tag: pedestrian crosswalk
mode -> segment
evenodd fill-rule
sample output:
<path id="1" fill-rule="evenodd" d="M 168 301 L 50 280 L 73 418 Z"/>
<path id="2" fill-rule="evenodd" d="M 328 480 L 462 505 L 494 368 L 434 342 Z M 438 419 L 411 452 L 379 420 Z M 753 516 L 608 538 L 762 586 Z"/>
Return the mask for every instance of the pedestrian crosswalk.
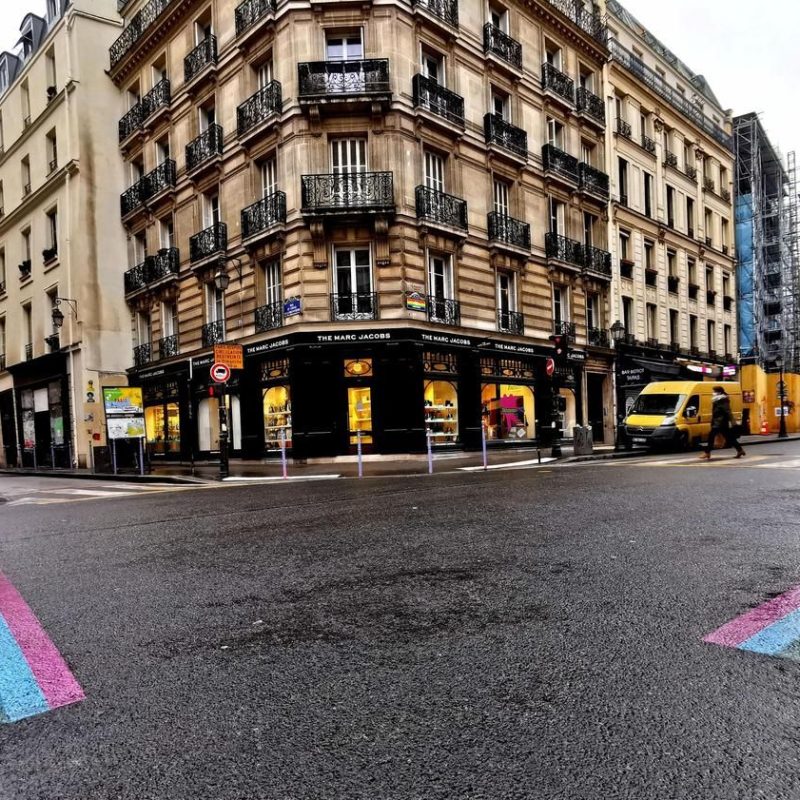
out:
<path id="1" fill-rule="evenodd" d="M 87 486 L 84 482 L 80 487 L 68 486 L 48 486 L 30 487 L 24 486 L 4 487 L 5 507 L 56 504 L 90 500 L 112 499 L 146 494 L 192 490 L 199 487 L 191 485 L 178 485 L 158 483 L 112 483 Z"/>

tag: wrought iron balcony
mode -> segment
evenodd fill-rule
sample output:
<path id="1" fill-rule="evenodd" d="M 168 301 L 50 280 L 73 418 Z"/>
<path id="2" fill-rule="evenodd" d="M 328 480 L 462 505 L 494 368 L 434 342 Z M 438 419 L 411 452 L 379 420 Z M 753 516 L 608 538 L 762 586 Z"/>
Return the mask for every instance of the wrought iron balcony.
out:
<path id="1" fill-rule="evenodd" d="M 147 259 L 146 278 L 148 283 L 155 283 L 169 277 L 174 277 L 178 275 L 180 270 L 180 254 L 177 248 L 160 248 L 155 255 Z"/>
<path id="2" fill-rule="evenodd" d="M 651 138 L 645 134 L 642 134 L 641 139 L 641 143 L 643 148 L 649 153 L 654 154 L 656 150 L 656 142 Z"/>
<path id="3" fill-rule="evenodd" d="M 246 0 L 235 9 L 235 28 L 237 37 L 240 36 L 248 29 L 260 20 L 270 15 L 275 13 L 277 4 L 275 0 Z"/>
<path id="4" fill-rule="evenodd" d="M 517 335 L 524 335 L 524 315 L 518 312 L 509 310 L 498 310 L 497 315 L 497 320 L 498 330 Z"/>
<path id="5" fill-rule="evenodd" d="M 677 294 L 679 289 L 680 277 L 676 275 L 669 275 L 667 279 L 668 285 L 668 290 L 670 293 Z"/>
<path id="6" fill-rule="evenodd" d="M 147 343 L 134 347 L 133 352 L 133 361 L 135 367 L 140 367 L 149 363 L 152 359 L 152 347 L 150 343 Z"/>
<path id="7" fill-rule="evenodd" d="M 609 179 L 608 175 L 584 162 L 579 163 L 579 187 L 581 191 L 595 195 L 607 199 L 609 196 Z"/>
<path id="8" fill-rule="evenodd" d="M 32 360 L 33 356 L 33 347 L 32 343 L 26 344 L 24 349 L 25 351 L 25 360 Z"/>
<path id="9" fill-rule="evenodd" d="M 190 237 L 190 259 L 192 263 L 196 262 L 217 254 L 222 253 L 227 249 L 227 225 L 222 222 L 218 222 Z"/>
<path id="10" fill-rule="evenodd" d="M 417 218 L 439 224 L 450 226 L 464 231 L 468 231 L 467 203 L 463 199 L 420 185 L 415 189 L 416 212 Z"/>
<path id="11" fill-rule="evenodd" d="M 616 120 L 616 133 L 626 138 L 631 139 L 632 137 L 632 129 L 630 123 L 619 117 Z"/>
<path id="12" fill-rule="evenodd" d="M 356 292 L 351 293 L 330 295 L 331 313 L 331 319 L 337 321 L 370 320 L 378 319 L 378 297 L 376 292 Z"/>
<path id="13" fill-rule="evenodd" d="M 202 133 L 185 146 L 186 168 L 190 173 L 207 162 L 222 154 L 224 137 L 222 127 L 217 124 L 212 124 Z"/>
<path id="14" fill-rule="evenodd" d="M 455 300 L 429 295 L 426 298 L 428 320 L 434 322 L 451 325 L 460 325 L 460 303 Z"/>
<path id="15" fill-rule="evenodd" d="M 459 24 L 458 9 L 458 4 L 457 0 L 412 0 L 412 7 L 419 8 L 426 10 L 430 14 L 451 26 L 457 28 Z"/>
<path id="16" fill-rule="evenodd" d="M 592 273 L 596 276 L 601 276 L 610 280 L 612 275 L 611 258 L 611 254 L 607 251 L 588 245 L 582 245 L 583 257 L 583 265 L 586 271 Z"/>
<path id="17" fill-rule="evenodd" d="M 338 214 L 359 212 L 394 213 L 393 172 L 354 172 L 352 173 L 311 175 L 302 175 L 301 180 L 301 191 L 302 213 L 307 214 Z"/>
<path id="18" fill-rule="evenodd" d="M 677 170 L 678 164 L 678 158 L 676 154 L 666 150 L 664 158 L 664 165 L 668 167 L 676 168 Z"/>
<path id="19" fill-rule="evenodd" d="M 543 145 L 542 152 L 543 167 L 546 172 L 552 172 L 567 178 L 571 181 L 577 183 L 579 179 L 578 166 L 578 159 L 555 146 L 550 143 Z"/>
<path id="20" fill-rule="evenodd" d="M 177 170 L 175 160 L 167 159 L 155 169 L 141 178 L 132 186 L 121 195 L 121 213 L 124 218 L 142 204 L 164 190 L 175 186 Z"/>
<path id="21" fill-rule="evenodd" d="M 463 129 L 465 125 L 464 110 L 464 99 L 459 95 L 447 89 L 434 80 L 421 74 L 417 74 L 412 78 L 413 101 L 415 107 L 425 109 L 455 125 Z"/>
<path id="22" fill-rule="evenodd" d="M 574 81 L 568 76 L 549 63 L 542 64 L 541 76 L 542 88 L 546 91 L 550 91 L 571 103 L 575 103 L 575 90 Z"/>
<path id="23" fill-rule="evenodd" d="M 255 309 L 254 314 L 255 328 L 256 332 L 264 332 L 278 328 L 283 325 L 283 302 L 279 301 L 263 305 Z"/>
<path id="24" fill-rule="evenodd" d="M 214 35 L 210 35 L 197 45 L 184 59 L 184 79 L 186 83 L 191 81 L 205 68 L 210 65 L 217 63 L 217 40 Z"/>
<path id="25" fill-rule="evenodd" d="M 142 109 L 142 121 L 145 121 L 162 107 L 168 107 L 171 102 L 171 85 L 169 79 L 163 78 L 141 99 Z"/>
<path id="26" fill-rule="evenodd" d="M 241 222 L 242 238 L 247 239 L 277 224 L 286 222 L 286 196 L 284 192 L 279 191 L 265 197 L 241 211 Z"/>
<path id="27" fill-rule="evenodd" d="M 696 182 L 697 178 L 697 168 L 693 166 L 687 164 L 684 169 L 684 173 L 687 178 Z"/>
<path id="28" fill-rule="evenodd" d="M 545 252 L 547 257 L 571 264 L 580 267 L 584 265 L 582 246 L 579 242 L 553 232 L 549 232 L 545 234 Z"/>
<path id="29" fill-rule="evenodd" d="M 133 133 L 141 128 L 143 120 L 143 105 L 141 101 L 132 106 L 120 119 L 118 123 L 118 138 L 121 143 Z"/>
<path id="30" fill-rule="evenodd" d="M 202 326 L 201 333 L 202 346 L 207 347 L 216 344 L 224 343 L 225 339 L 225 324 L 224 320 L 217 320 L 206 324 Z"/>
<path id="31" fill-rule="evenodd" d="M 561 335 L 567 337 L 568 341 L 574 341 L 576 334 L 576 327 L 575 323 L 566 321 L 554 321 L 553 326 L 553 335 Z"/>
<path id="32" fill-rule="evenodd" d="M 299 99 L 304 100 L 333 100 L 364 96 L 390 96 L 389 63 L 388 59 L 371 59 L 367 60 L 307 62 L 298 64 L 299 90 Z"/>
<path id="33" fill-rule="evenodd" d="M 602 99 L 594 94 L 584 87 L 578 87 L 576 91 L 577 107 L 578 111 L 584 113 L 603 125 L 605 125 L 605 106 Z"/>
<path id="34" fill-rule="evenodd" d="M 120 208 L 121 216 L 124 218 L 142 204 L 146 200 L 145 193 L 146 184 L 142 178 L 122 193 L 120 197 Z"/>
<path id="35" fill-rule="evenodd" d="M 130 21 L 128 25 L 110 47 L 110 65 L 113 70 L 150 30 L 155 28 L 159 18 L 170 6 L 177 2 L 177 0 L 150 0 Z"/>
<path id="36" fill-rule="evenodd" d="M 160 338 L 158 344 L 159 359 L 165 359 L 177 356 L 179 353 L 179 341 L 177 333 L 172 335 Z"/>
<path id="37" fill-rule="evenodd" d="M 496 212 L 490 212 L 487 216 L 489 241 L 497 241 L 527 250 L 531 248 L 530 231 L 530 225 L 507 215 Z"/>
<path id="38" fill-rule="evenodd" d="M 527 161 L 527 135 L 526 131 L 511 124 L 498 114 L 488 113 L 484 117 L 484 130 L 486 143 L 490 145 L 497 145 Z"/>
<path id="39" fill-rule="evenodd" d="M 589 345 L 599 347 L 610 348 L 610 339 L 608 330 L 601 328 L 589 328 L 587 332 L 587 340 Z"/>
<path id="40" fill-rule="evenodd" d="M 124 286 L 125 294 L 128 295 L 138 291 L 146 287 L 147 283 L 146 272 L 146 261 L 127 270 L 124 274 Z"/>
<path id="41" fill-rule="evenodd" d="M 282 107 L 282 87 L 279 81 L 272 81 L 249 98 L 237 108 L 237 132 L 240 137 L 280 112 Z"/>
<path id="42" fill-rule="evenodd" d="M 597 13 L 586 8 L 584 3 L 573 0 L 546 0 L 550 5 L 558 10 L 566 17 L 601 44 L 605 45 L 607 41 L 607 28 L 601 16 Z"/>
<path id="43" fill-rule="evenodd" d="M 522 48 L 520 43 L 509 36 L 499 28 L 490 23 L 486 23 L 484 27 L 484 50 L 485 54 L 492 54 L 514 67 L 518 70 L 522 70 Z"/>

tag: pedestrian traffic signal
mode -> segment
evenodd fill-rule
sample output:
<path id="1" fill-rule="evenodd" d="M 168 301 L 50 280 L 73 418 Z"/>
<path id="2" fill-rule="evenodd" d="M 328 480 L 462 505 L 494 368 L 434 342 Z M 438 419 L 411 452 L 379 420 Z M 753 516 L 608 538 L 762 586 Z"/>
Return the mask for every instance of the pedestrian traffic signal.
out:
<path id="1" fill-rule="evenodd" d="M 562 366 L 566 364 L 568 353 L 568 337 L 562 334 L 554 334 L 549 337 L 554 346 L 554 359 L 557 365 L 561 365 Z"/>

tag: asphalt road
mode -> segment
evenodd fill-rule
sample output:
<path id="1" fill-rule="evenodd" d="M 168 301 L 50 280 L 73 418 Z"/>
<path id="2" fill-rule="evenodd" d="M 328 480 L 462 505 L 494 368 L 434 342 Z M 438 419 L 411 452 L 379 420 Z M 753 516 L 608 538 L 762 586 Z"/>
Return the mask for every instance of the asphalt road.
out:
<path id="1" fill-rule="evenodd" d="M 703 635 L 800 581 L 800 443 L 754 447 L 744 461 L 661 458 L 528 470 L 148 492 L 89 500 L 79 495 L 43 505 L 0 505 L 0 568 L 30 605 L 86 692 L 85 701 L 0 727 L 0 798 L 87 800 L 168 798 L 172 800 L 480 799 L 795 800 L 800 796 L 800 664 L 702 643 Z M 11 496 L 10 479 L 0 476 L 0 495 Z"/>

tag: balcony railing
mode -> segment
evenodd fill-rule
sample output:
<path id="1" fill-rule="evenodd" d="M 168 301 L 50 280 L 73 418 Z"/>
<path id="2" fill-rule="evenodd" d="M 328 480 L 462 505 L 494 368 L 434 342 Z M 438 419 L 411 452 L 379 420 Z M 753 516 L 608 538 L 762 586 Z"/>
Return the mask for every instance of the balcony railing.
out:
<path id="1" fill-rule="evenodd" d="M 163 78 L 145 95 L 140 102 L 142 109 L 142 123 L 150 117 L 161 107 L 169 106 L 171 102 L 171 85 L 169 79 Z"/>
<path id="2" fill-rule="evenodd" d="M 542 88 L 550 91 L 572 103 L 575 103 L 575 90 L 574 81 L 568 76 L 549 63 L 542 64 L 541 76 Z"/>
<path id="3" fill-rule="evenodd" d="M 275 0 L 246 0 L 235 9 L 235 23 L 236 35 L 239 36 L 258 21 L 267 16 L 275 13 L 277 4 Z"/>
<path id="4" fill-rule="evenodd" d="M 413 101 L 415 107 L 426 109 L 432 113 L 437 115 L 462 128 L 465 124 L 464 111 L 464 99 L 459 95 L 447 89 L 434 80 L 421 74 L 417 74 L 412 78 Z"/>
<path id="5" fill-rule="evenodd" d="M 152 344 L 148 343 L 134 347 L 133 352 L 133 358 L 134 366 L 140 367 L 149 363 L 152 359 Z"/>
<path id="6" fill-rule="evenodd" d="M 143 105 L 140 100 L 126 112 L 120 119 L 118 123 L 118 139 L 121 142 L 128 138 L 133 132 L 141 128 L 143 120 Z"/>
<path id="7" fill-rule="evenodd" d="M 357 293 L 335 294 L 330 294 L 331 312 L 331 319 L 337 321 L 370 320 L 377 319 L 378 301 L 377 293 L 371 292 L 355 292 Z"/>
<path id="8" fill-rule="evenodd" d="M 460 325 L 460 305 L 458 301 L 451 299 L 428 295 L 426 299 L 428 318 L 429 321 L 451 325 Z"/>
<path id="9" fill-rule="evenodd" d="M 584 162 L 579 163 L 579 190 L 605 198 L 609 198 L 609 179 L 608 175 Z"/>
<path id="10" fill-rule="evenodd" d="M 643 148 L 649 153 L 654 154 L 656 150 L 656 142 L 651 138 L 645 134 L 642 134 L 641 139 L 641 143 Z"/>
<path id="11" fill-rule="evenodd" d="M 520 71 L 522 68 L 522 48 L 520 43 L 509 36 L 500 29 L 491 23 L 487 23 L 484 27 L 484 52 L 487 54 L 493 54 L 514 67 Z"/>
<path id="12" fill-rule="evenodd" d="M 124 272 L 124 286 L 126 295 L 140 290 L 151 284 L 159 281 L 169 276 L 178 276 L 180 267 L 180 257 L 178 248 L 162 248 L 154 256 L 149 256 L 141 263 Z"/>
<path id="13" fill-rule="evenodd" d="M 579 242 L 553 232 L 549 232 L 545 234 L 545 253 L 548 258 L 552 258 L 581 267 L 584 265 L 582 246 Z"/>
<path id="14" fill-rule="evenodd" d="M 124 288 L 126 295 L 140 290 L 146 287 L 147 283 L 146 272 L 146 268 L 147 262 L 145 261 L 127 270 L 124 274 Z"/>
<path id="15" fill-rule="evenodd" d="M 179 353 L 179 341 L 177 333 L 172 335 L 160 338 L 158 342 L 158 351 L 160 359 L 165 359 L 177 356 Z"/>
<path id="16" fill-rule="evenodd" d="M 33 356 L 33 347 L 32 343 L 26 344 L 24 349 L 25 351 L 25 360 L 32 360 Z"/>
<path id="17" fill-rule="evenodd" d="M 225 251 L 227 248 L 227 227 L 225 223 L 218 222 L 190 237 L 190 259 L 192 263 Z"/>
<path id="18" fill-rule="evenodd" d="M 373 59 L 369 60 L 307 62 L 298 64 L 299 88 L 300 99 L 317 98 L 322 99 L 329 98 L 333 99 L 350 96 L 375 95 L 386 95 L 390 94 L 389 65 L 388 59 Z"/>
<path id="19" fill-rule="evenodd" d="M 573 0 L 546 0 L 550 5 L 558 10 L 586 33 L 602 44 L 606 44 L 607 38 L 607 28 L 602 17 L 598 14 L 586 8 L 584 3 Z"/>
<path id="20" fill-rule="evenodd" d="M 484 117 L 484 130 L 486 143 L 497 145 L 513 153 L 523 159 L 527 159 L 527 135 L 526 131 L 511 124 L 498 114 L 488 113 Z"/>
<path id="21" fill-rule="evenodd" d="M 524 315 L 519 312 L 508 310 L 498 310 L 497 317 L 498 330 L 517 335 L 524 335 Z"/>
<path id="22" fill-rule="evenodd" d="M 209 35 L 188 54 L 184 59 L 184 80 L 187 83 L 194 79 L 205 67 L 217 63 L 217 38 L 213 35 Z"/>
<path id="23" fill-rule="evenodd" d="M 668 84 L 664 77 L 647 67 L 641 59 L 620 45 L 616 40 L 612 39 L 608 44 L 612 58 L 636 75 L 651 89 L 683 114 L 688 117 L 699 127 L 728 149 L 733 151 L 733 138 L 703 113 L 694 103 L 691 99 Z"/>
<path id="24" fill-rule="evenodd" d="M 616 133 L 629 139 L 633 138 L 632 137 L 632 129 L 630 123 L 619 117 L 616 120 Z"/>
<path id="25" fill-rule="evenodd" d="M 583 265 L 586 270 L 593 273 L 610 279 L 612 275 L 611 258 L 611 254 L 607 251 L 588 245 L 582 245 Z"/>
<path id="26" fill-rule="evenodd" d="M 696 182 L 697 178 L 697 168 L 693 166 L 687 164 L 684 168 L 684 173 L 687 178 Z"/>
<path id="27" fill-rule="evenodd" d="M 283 325 L 283 301 L 278 301 L 257 307 L 254 312 L 255 328 L 256 332 L 264 332 L 278 328 Z"/>
<path id="28" fill-rule="evenodd" d="M 600 123 L 605 124 L 605 106 L 602 99 L 594 94 L 584 87 L 578 87 L 576 92 L 577 106 L 577 111 L 585 113 Z"/>
<path id="29" fill-rule="evenodd" d="M 110 63 L 112 70 L 131 51 L 150 29 L 154 28 L 161 14 L 174 4 L 176 0 L 150 0 L 131 20 L 121 34 L 110 47 Z"/>
<path id="30" fill-rule="evenodd" d="M 458 4 L 457 0 L 412 0 L 412 5 L 426 10 L 432 15 L 440 19 L 453 27 L 457 28 L 459 24 L 458 11 Z"/>
<path id="31" fill-rule="evenodd" d="M 247 239 L 275 225 L 286 221 L 286 194 L 279 190 L 265 197 L 241 211 L 241 220 L 242 238 Z"/>
<path id="32" fill-rule="evenodd" d="M 601 328 L 589 328 L 587 332 L 587 341 L 590 346 L 603 347 L 607 348 L 610 347 L 610 339 L 608 330 Z"/>
<path id="33" fill-rule="evenodd" d="M 531 248 L 530 231 L 530 225 L 507 215 L 497 212 L 491 212 L 487 215 L 488 229 L 488 236 L 490 241 L 498 241 L 527 250 Z"/>
<path id="34" fill-rule="evenodd" d="M 722 188 L 720 191 L 720 195 L 725 202 L 730 202 L 731 198 L 731 192 L 726 188 Z"/>
<path id="35" fill-rule="evenodd" d="M 237 108 L 237 134 L 241 136 L 276 114 L 280 113 L 282 106 L 282 87 L 279 81 L 272 81 L 249 98 Z"/>
<path id="36" fill-rule="evenodd" d="M 553 326 L 553 334 L 565 336 L 570 341 L 574 341 L 576 333 L 576 327 L 575 323 L 566 321 L 554 321 Z"/>
<path id="37" fill-rule="evenodd" d="M 578 168 L 578 159 L 555 146 L 549 143 L 542 146 L 542 157 L 544 170 L 553 172 L 568 178 L 572 181 L 577 183 L 579 179 Z"/>
<path id="38" fill-rule="evenodd" d="M 217 124 L 212 124 L 201 134 L 185 146 L 186 165 L 187 171 L 191 172 L 214 157 L 222 154 L 224 137 L 222 127 Z"/>
<path id="39" fill-rule="evenodd" d="M 0 353 L 0 371 L 2 371 L 6 369 L 6 358 L 5 353 Z"/>
<path id="40" fill-rule="evenodd" d="M 207 323 L 202 326 L 201 333 L 202 346 L 207 347 L 216 344 L 220 344 L 224 342 L 225 338 L 225 324 L 224 320 L 219 320 Z"/>
<path id="41" fill-rule="evenodd" d="M 441 224 L 468 231 L 467 203 L 463 199 L 423 186 L 417 186 L 415 191 L 416 211 L 417 218 Z"/>
<path id="42" fill-rule="evenodd" d="M 367 211 L 391 213 L 394 209 L 393 172 L 354 172 L 339 174 L 304 175 L 301 178 L 301 197 L 303 213 L 335 213 L 339 214 L 356 211 Z"/>
<path id="43" fill-rule="evenodd" d="M 121 195 L 121 213 L 123 217 L 130 213 L 140 205 L 169 187 L 175 187 L 177 171 L 175 160 L 167 159 L 155 169 L 143 177 Z"/>
<path id="44" fill-rule="evenodd" d="M 668 151 L 666 151 L 664 157 L 664 165 L 668 167 L 676 168 L 677 170 L 678 164 L 678 158 L 676 154 Z"/>

